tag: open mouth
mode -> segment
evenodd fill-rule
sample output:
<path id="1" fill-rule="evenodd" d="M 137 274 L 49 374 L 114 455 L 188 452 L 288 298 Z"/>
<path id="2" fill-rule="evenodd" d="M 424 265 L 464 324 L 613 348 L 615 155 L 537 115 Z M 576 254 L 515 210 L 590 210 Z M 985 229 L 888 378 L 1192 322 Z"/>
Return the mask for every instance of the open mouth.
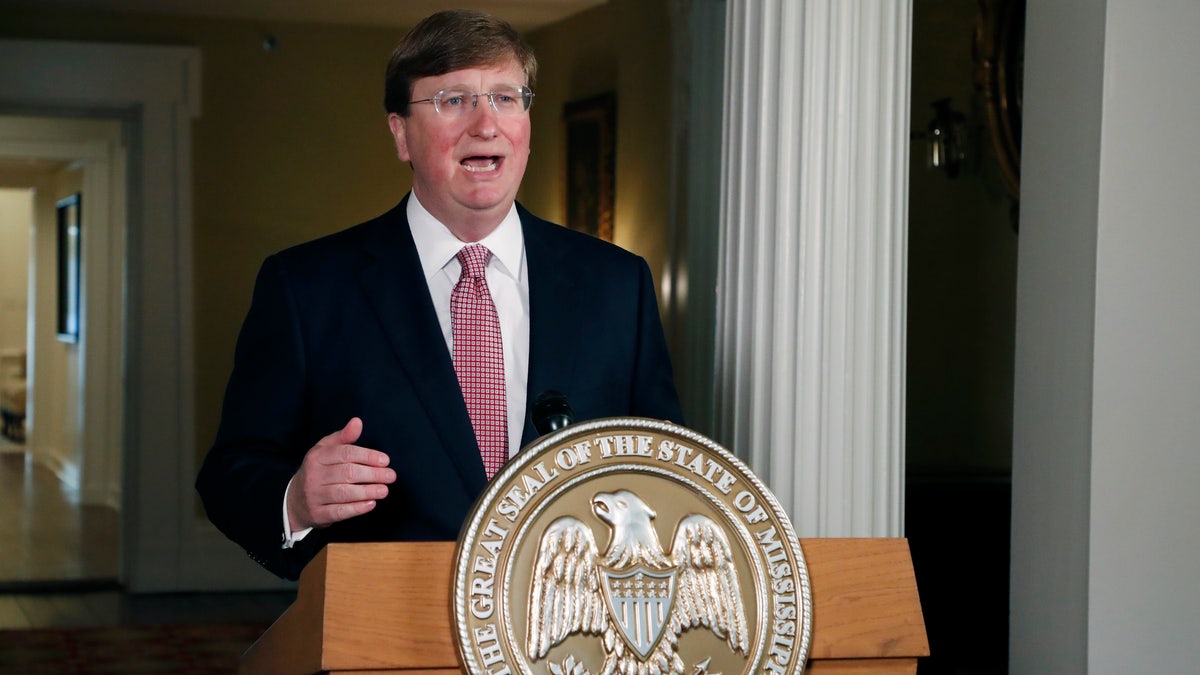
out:
<path id="1" fill-rule="evenodd" d="M 460 164 L 469 172 L 486 172 L 493 171 L 497 169 L 501 161 L 499 156 L 474 156 L 463 159 Z"/>

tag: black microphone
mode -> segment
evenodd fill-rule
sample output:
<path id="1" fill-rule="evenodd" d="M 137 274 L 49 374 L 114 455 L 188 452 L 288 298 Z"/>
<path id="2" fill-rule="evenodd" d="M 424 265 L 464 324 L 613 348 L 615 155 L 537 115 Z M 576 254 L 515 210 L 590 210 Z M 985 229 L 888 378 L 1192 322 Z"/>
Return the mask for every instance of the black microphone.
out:
<path id="1" fill-rule="evenodd" d="M 535 427 L 540 437 L 565 427 L 574 422 L 574 413 L 563 393 L 555 390 L 546 390 L 535 398 L 532 408 L 532 419 Z"/>

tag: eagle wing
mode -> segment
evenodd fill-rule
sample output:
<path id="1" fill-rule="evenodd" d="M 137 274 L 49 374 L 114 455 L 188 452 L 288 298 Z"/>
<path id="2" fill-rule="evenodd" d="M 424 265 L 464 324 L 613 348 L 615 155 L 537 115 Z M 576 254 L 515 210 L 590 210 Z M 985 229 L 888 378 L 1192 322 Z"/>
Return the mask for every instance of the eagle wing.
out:
<path id="1" fill-rule="evenodd" d="M 567 515 L 553 521 L 542 534 L 532 576 L 528 620 L 528 654 L 531 659 L 542 658 L 553 647 L 575 632 L 601 633 L 608 619 L 596 566 L 597 548 L 592 530 L 582 522 Z"/>
<path id="2" fill-rule="evenodd" d="M 678 571 L 678 593 L 672 618 L 672 629 L 679 632 L 687 628 L 702 626 L 709 628 L 719 637 L 724 638 L 733 650 L 747 655 L 749 647 L 749 633 L 736 570 L 730 545 L 723 531 L 708 517 L 692 513 L 682 519 L 676 529 L 672 550 L 673 561 Z"/>

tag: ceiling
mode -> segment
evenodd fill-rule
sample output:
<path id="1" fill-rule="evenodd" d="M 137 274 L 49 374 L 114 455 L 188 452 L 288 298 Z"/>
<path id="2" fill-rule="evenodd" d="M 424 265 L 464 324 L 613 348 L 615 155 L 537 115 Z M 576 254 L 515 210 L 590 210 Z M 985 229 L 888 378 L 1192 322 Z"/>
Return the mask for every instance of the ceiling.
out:
<path id="1" fill-rule="evenodd" d="M 508 20 L 519 30 L 528 31 L 560 20 L 586 9 L 602 4 L 608 0 L 14 0 L 9 0 L 8 5 L 36 5 L 42 8 L 56 6 L 64 9 L 83 8 L 121 12 L 263 21 L 276 21 L 408 28 L 435 11 L 453 8 L 472 8 L 484 10 Z"/>

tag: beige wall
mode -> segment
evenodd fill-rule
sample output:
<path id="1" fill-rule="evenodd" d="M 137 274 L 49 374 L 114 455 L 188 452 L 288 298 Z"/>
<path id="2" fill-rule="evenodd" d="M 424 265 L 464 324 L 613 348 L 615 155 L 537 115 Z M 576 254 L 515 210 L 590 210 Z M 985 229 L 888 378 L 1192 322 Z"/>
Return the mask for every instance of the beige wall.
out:
<path id="1" fill-rule="evenodd" d="M 535 105 L 531 157 L 520 197 L 522 203 L 541 216 L 560 223 L 565 220 L 565 147 L 562 120 L 563 104 L 611 91 L 618 96 L 614 236 L 614 242 L 646 258 L 657 282 L 661 284 L 668 254 L 670 103 L 671 98 L 670 27 L 667 0 L 611 0 L 605 4 L 530 34 L 528 38 L 539 57 L 540 67 Z"/>
<path id="2" fill-rule="evenodd" d="M 78 488 L 82 461 L 80 440 L 81 430 L 80 407 L 81 367 L 79 343 L 60 342 L 57 337 L 57 255 L 58 246 L 57 201 L 82 190 L 82 170 L 66 167 L 51 175 L 52 188 L 48 191 L 39 191 L 35 200 L 36 218 L 34 249 L 35 283 L 37 289 L 35 315 L 35 341 L 32 378 L 34 387 L 33 414 L 28 429 L 31 450 L 38 462 L 48 466 L 70 485 Z"/>
<path id="3" fill-rule="evenodd" d="M 284 247 L 356 224 L 391 207 L 409 187 L 411 173 L 395 157 L 382 109 L 382 84 L 387 58 L 403 30 L 387 28 L 332 27 L 76 12 L 68 19 L 60 12 L 0 7 L 0 37 L 196 45 L 202 53 L 203 107 L 193 125 L 194 230 L 197 448 L 204 452 L 214 435 L 238 329 L 248 307 L 255 274 L 264 257 Z M 615 89 L 619 99 L 615 238 L 620 244 L 646 257 L 658 279 L 666 256 L 668 114 L 664 105 L 669 80 L 666 0 L 616 0 L 530 37 L 543 62 L 533 120 L 533 154 L 521 200 L 538 214 L 561 223 L 563 210 L 562 102 Z M 267 32 L 276 37 L 278 49 L 269 53 L 261 48 Z"/>
<path id="4" fill-rule="evenodd" d="M 33 215 L 33 195 L 31 189 L 0 188 L 0 350 L 24 349 L 26 345 L 26 323 L 30 243 Z"/>

